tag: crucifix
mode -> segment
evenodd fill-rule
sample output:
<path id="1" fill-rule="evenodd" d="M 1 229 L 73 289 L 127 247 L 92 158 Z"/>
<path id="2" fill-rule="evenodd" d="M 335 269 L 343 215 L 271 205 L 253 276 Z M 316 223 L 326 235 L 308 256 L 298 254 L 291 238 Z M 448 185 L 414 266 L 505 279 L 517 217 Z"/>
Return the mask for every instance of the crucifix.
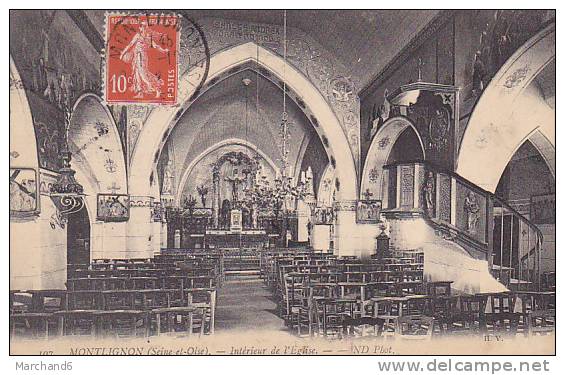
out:
<path id="1" fill-rule="evenodd" d="M 365 198 L 365 200 L 370 200 L 373 195 L 373 193 L 368 189 L 362 194 Z"/>
<path id="2" fill-rule="evenodd" d="M 225 181 L 231 182 L 232 186 L 232 202 L 234 203 L 238 201 L 238 187 L 245 179 L 244 177 L 240 177 L 237 173 L 238 172 L 234 171 L 235 173 L 231 176 L 227 176 L 225 177 Z"/>

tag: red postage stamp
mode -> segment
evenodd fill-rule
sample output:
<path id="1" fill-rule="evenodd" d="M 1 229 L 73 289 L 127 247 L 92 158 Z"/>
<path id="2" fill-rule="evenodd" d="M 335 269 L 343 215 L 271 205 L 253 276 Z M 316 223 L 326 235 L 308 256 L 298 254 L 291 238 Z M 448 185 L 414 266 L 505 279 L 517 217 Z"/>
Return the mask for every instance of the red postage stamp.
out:
<path id="1" fill-rule="evenodd" d="M 178 58 L 177 51 L 180 30 L 178 17 L 174 15 L 123 15 L 109 14 L 106 21 L 106 41 L 105 99 L 109 104 L 118 103 L 140 103 L 173 105 L 177 103 L 178 83 Z"/>

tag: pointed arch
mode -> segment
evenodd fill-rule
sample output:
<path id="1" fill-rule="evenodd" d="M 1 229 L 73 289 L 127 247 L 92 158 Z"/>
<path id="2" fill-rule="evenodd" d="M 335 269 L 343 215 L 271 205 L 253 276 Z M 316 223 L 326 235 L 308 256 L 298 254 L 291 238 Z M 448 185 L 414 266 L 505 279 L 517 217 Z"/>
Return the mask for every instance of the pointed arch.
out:
<path id="1" fill-rule="evenodd" d="M 354 159 L 350 148 L 346 147 L 349 143 L 337 117 L 322 94 L 318 90 L 306 77 L 290 64 L 274 53 L 252 42 L 248 42 L 219 52 L 211 57 L 209 72 L 205 85 L 217 80 L 221 74 L 245 63 L 255 61 L 274 75 L 280 80 L 284 79 L 288 88 L 296 93 L 312 111 L 312 115 L 317 125 L 316 130 L 327 146 L 330 159 L 335 160 L 336 170 L 340 180 L 340 198 L 353 200 L 357 198 L 357 183 Z M 180 110 L 170 107 L 158 107 L 152 111 L 143 128 L 139 137 L 133 154 L 129 179 L 129 189 L 131 195 L 147 195 L 149 191 L 149 179 L 153 165 L 157 163 L 160 151 L 172 127 L 190 105 L 187 101 L 193 89 L 190 85 L 188 75 L 180 78 L 179 90 L 182 106 Z"/>
<path id="2" fill-rule="evenodd" d="M 411 128 L 418 139 L 425 160 L 425 150 L 424 145 L 415 127 L 408 118 L 399 116 L 388 119 L 375 134 L 368 151 L 363 170 L 361 184 L 361 192 L 368 190 L 373 193 L 372 197 L 376 199 L 383 199 L 383 195 L 384 177 L 383 168 L 388 162 L 389 157 L 397 140 L 400 136 L 407 128 Z"/>
<path id="3" fill-rule="evenodd" d="M 506 165 L 520 145 L 538 129 L 548 140 L 554 139 L 555 126 L 554 111 L 537 97 L 530 84 L 534 79 L 555 57 L 555 23 L 551 23 L 519 48 L 498 71 L 482 94 L 471 115 L 460 146 L 456 171 L 460 175 L 489 191 L 494 192 Z"/>

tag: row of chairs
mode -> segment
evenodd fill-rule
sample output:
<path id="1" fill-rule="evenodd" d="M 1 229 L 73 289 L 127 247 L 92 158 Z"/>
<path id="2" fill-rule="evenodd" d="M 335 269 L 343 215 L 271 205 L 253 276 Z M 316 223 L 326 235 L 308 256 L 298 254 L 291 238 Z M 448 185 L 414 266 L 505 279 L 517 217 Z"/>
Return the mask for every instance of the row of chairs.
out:
<path id="1" fill-rule="evenodd" d="M 10 337 L 22 337 L 47 338 L 66 335 L 123 336 L 137 337 L 184 331 L 190 336 L 194 333 L 210 334 L 214 332 L 216 297 L 216 289 L 222 281 L 220 257 L 210 257 L 210 253 L 204 255 L 185 254 L 172 256 L 165 255 L 146 260 L 97 260 L 88 265 L 74 265 L 67 282 L 67 290 L 14 290 L 10 292 Z"/>
<path id="2" fill-rule="evenodd" d="M 10 291 L 10 337 L 50 338 L 59 336 L 78 335 L 130 337 L 157 335 L 167 332 L 176 332 L 183 331 L 190 335 L 196 332 L 200 334 L 212 334 L 214 330 L 216 299 L 216 289 L 203 289 L 186 290 L 184 294 L 177 290 L 127 290 L 115 291 L 83 290 L 79 291 L 51 290 Z"/>
<path id="3" fill-rule="evenodd" d="M 514 335 L 520 332 L 526 334 L 553 332 L 555 321 L 555 295 L 550 293 L 504 293 L 451 296 L 451 281 L 425 282 L 423 276 L 423 252 L 407 252 L 372 260 L 368 262 L 353 258 L 341 259 L 328 255 L 308 254 L 268 254 L 263 262 L 265 279 L 279 301 L 280 312 L 288 327 L 300 335 L 318 335 L 326 337 L 339 337 L 370 334 L 380 336 L 416 336 L 421 339 L 442 334 L 476 333 L 481 334 L 492 332 Z M 356 280 L 349 279 L 353 276 L 364 275 Z M 394 269 L 386 269 L 386 265 L 394 265 Z M 373 280 L 374 275 L 380 275 L 381 279 Z M 311 266 L 319 267 L 313 273 Z"/>

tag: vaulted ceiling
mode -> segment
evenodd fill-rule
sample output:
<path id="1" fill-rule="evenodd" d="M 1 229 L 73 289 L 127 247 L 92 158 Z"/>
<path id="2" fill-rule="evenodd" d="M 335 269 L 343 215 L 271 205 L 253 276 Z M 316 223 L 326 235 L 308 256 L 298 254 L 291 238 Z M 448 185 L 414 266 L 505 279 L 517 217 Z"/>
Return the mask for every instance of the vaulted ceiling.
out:
<path id="1" fill-rule="evenodd" d="M 313 38 L 351 70 L 350 74 L 359 84 L 359 90 L 370 82 L 385 66 L 410 40 L 441 11 L 435 10 L 287 10 L 287 24 L 289 28 L 299 29 Z M 187 12 L 197 23 L 199 19 L 211 17 L 244 22 L 283 25 L 283 10 L 188 10 Z M 85 12 L 88 18 L 101 35 L 104 36 L 104 10 L 89 10 Z"/>
<path id="2" fill-rule="evenodd" d="M 280 122 L 283 105 L 282 92 L 279 87 L 251 70 L 244 70 L 218 83 L 196 100 L 180 119 L 168 139 L 167 148 L 174 159 L 174 168 L 178 183 L 192 161 L 217 144 L 232 139 L 239 139 L 253 144 L 279 167 L 281 162 L 280 137 Z M 297 105 L 287 97 L 287 110 L 289 118 L 291 138 L 288 144 L 290 165 L 295 169 L 300 167 L 300 159 L 312 136 L 316 135 L 309 121 Z M 247 87 L 243 83 L 244 78 L 252 80 Z M 320 153 L 326 153 L 320 144 Z M 259 82 L 259 89 L 257 92 L 257 82 Z"/>

